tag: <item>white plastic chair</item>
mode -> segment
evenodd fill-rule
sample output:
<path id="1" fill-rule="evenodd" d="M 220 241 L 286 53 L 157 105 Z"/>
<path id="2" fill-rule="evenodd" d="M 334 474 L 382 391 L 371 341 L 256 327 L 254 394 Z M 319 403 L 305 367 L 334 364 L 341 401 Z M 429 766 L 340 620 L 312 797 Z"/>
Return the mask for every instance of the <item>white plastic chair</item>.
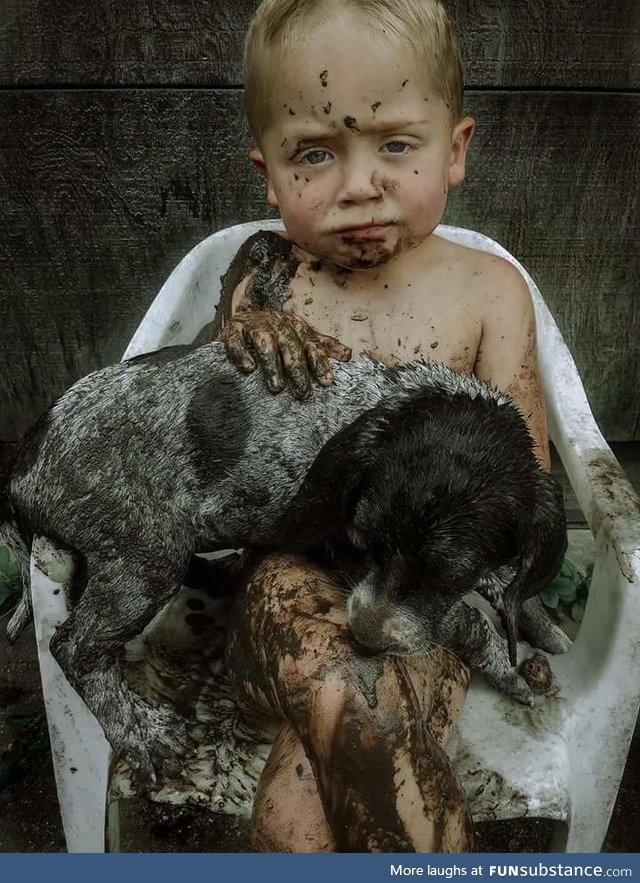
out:
<path id="1" fill-rule="evenodd" d="M 476 821 L 530 816 L 557 820 L 554 849 L 570 852 L 598 851 L 603 842 L 621 778 L 640 703 L 640 521 L 638 500 L 593 419 L 576 367 L 555 322 L 530 276 L 503 247 L 479 233 L 442 225 L 436 231 L 441 237 L 504 257 L 518 268 L 530 286 L 536 312 L 540 369 L 548 408 L 551 435 L 590 528 L 595 546 L 595 565 L 587 609 L 574 645 L 568 653 L 551 661 L 560 688 L 558 696 L 540 698 L 533 709 L 521 706 L 474 678 L 450 753 L 456 763 Z M 60 805 L 68 851 L 104 851 L 106 830 L 109 849 L 117 849 L 117 801 L 107 805 L 113 790 L 111 752 L 98 725 L 64 677 L 47 648 L 54 629 L 67 615 L 66 585 L 70 574 L 70 559 L 44 539 L 37 539 L 32 554 L 31 573 L 34 614 L 42 679 Z M 213 316 L 213 308 L 219 296 L 220 279 L 243 240 L 258 230 L 279 228 L 278 220 L 238 225 L 214 234 L 195 247 L 175 269 L 152 304 L 124 354 L 126 358 L 164 346 L 191 342 Z M 228 807 L 220 790 L 209 806 L 249 814 L 252 794 Z M 253 753 L 243 744 L 254 783 L 266 756 L 264 744 Z M 115 792 L 129 793 L 120 785 Z"/>

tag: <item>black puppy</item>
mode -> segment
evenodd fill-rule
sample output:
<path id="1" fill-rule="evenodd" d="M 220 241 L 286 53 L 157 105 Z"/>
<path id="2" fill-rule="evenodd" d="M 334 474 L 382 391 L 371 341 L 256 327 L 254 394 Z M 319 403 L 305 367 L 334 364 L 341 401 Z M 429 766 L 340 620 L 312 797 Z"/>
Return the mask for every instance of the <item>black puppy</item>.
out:
<path id="1" fill-rule="evenodd" d="M 566 525 L 561 487 L 535 463 L 530 435 L 517 409 L 498 395 L 475 394 L 444 384 L 385 399 L 335 435 L 320 452 L 286 514 L 280 527 L 279 546 L 291 550 L 337 556 L 346 536 L 365 559 L 365 575 L 350 592 L 347 604 L 350 627 L 357 642 L 376 653 L 417 654 L 438 643 L 455 650 L 470 664 L 482 669 L 497 686 L 527 701 L 510 671 L 506 673 L 490 622 L 457 602 L 474 590 L 485 596 L 502 615 L 507 635 L 510 663 L 517 665 L 517 619 L 534 644 L 559 653 L 571 643 L 561 631 L 552 629 L 536 595 L 561 566 L 566 549 Z"/>
<path id="2" fill-rule="evenodd" d="M 79 381 L 46 412 L 20 445 L 7 488 L 11 522 L 0 536 L 27 555 L 30 535 L 46 535 L 75 551 L 87 584 L 78 604 L 52 638 L 51 649 L 69 680 L 98 719 L 114 749 L 149 775 L 158 764 L 171 766 L 188 745 L 184 723 L 168 707 L 152 707 L 126 685 L 123 648 L 176 593 L 194 551 L 242 547 L 308 548 L 348 537 L 367 552 L 370 568 L 348 599 L 351 628 L 362 643 L 377 651 L 420 652 L 436 641 L 456 649 L 471 665 L 481 668 L 495 684 L 526 703 L 533 697 L 524 680 L 509 664 L 504 645 L 484 615 L 461 601 L 474 587 L 488 592 L 499 605 L 504 584 L 503 609 L 514 662 L 517 619 L 537 645 L 554 652 L 567 647 L 562 633 L 533 606 L 522 605 L 560 565 L 565 548 L 564 509 L 553 480 L 536 466 L 525 424 L 511 403 L 474 378 L 431 363 L 391 369 L 367 359 L 333 366 L 335 383 L 301 404 L 285 396 L 266 396 L 259 376 L 242 376 L 229 364 L 221 343 L 171 348 L 102 369 Z M 29 617 L 27 586 L 21 603 L 7 629 L 14 639 Z"/>

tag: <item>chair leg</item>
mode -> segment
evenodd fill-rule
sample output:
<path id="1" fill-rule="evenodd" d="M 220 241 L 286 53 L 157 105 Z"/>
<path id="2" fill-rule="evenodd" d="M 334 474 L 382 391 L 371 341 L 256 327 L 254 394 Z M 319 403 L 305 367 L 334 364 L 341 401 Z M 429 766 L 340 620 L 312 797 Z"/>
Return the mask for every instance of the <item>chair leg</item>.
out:
<path id="1" fill-rule="evenodd" d="M 106 844 L 107 852 L 112 853 L 120 853 L 120 835 L 119 812 L 119 802 L 117 799 L 109 798 L 107 810 L 106 827 Z"/>
<path id="2" fill-rule="evenodd" d="M 33 554 L 31 570 L 31 587 L 37 647 L 59 804 L 68 852 L 104 852 L 108 787 L 110 778 L 111 750 L 98 723 L 69 683 L 49 650 L 49 644 L 56 627 L 66 618 L 67 612 L 63 575 L 59 572 L 54 580 L 41 568 L 46 549 L 43 541 L 39 540 L 38 558 Z"/>
<path id="3" fill-rule="evenodd" d="M 593 800 L 593 795 L 589 794 L 581 795 L 576 801 L 574 793 L 572 801 L 564 851 L 568 853 L 600 852 L 607 832 L 611 814 L 612 805 L 607 802 L 605 795 L 602 796 L 602 803 Z"/>

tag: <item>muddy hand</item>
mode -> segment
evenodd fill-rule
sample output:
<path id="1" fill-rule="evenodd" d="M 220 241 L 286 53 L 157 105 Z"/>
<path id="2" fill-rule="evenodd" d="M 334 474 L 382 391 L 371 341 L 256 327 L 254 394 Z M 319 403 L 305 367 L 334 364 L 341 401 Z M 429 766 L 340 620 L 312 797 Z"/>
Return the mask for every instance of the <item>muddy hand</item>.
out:
<path id="1" fill-rule="evenodd" d="M 301 318 L 292 314 L 264 310 L 252 312 L 237 312 L 225 325 L 217 338 L 224 342 L 228 356 L 241 371 L 249 374 L 259 365 L 266 380 L 269 390 L 274 393 L 282 392 L 287 380 L 294 396 L 301 400 L 309 395 L 312 378 L 325 387 L 333 381 L 329 358 L 347 361 L 351 356 L 351 350 L 336 339 L 317 332 Z"/>

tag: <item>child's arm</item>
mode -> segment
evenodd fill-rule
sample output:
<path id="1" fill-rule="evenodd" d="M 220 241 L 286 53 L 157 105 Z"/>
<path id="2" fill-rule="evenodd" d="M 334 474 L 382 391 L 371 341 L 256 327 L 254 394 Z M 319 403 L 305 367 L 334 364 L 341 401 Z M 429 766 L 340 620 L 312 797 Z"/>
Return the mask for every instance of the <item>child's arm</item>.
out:
<path id="1" fill-rule="evenodd" d="M 487 275 L 489 286 L 486 292 L 486 307 L 483 318 L 481 339 L 473 374 L 509 395 L 522 412 L 534 441 L 534 450 L 540 464 L 546 470 L 550 470 L 550 460 L 547 421 L 544 396 L 539 377 L 537 361 L 535 317 L 529 288 L 518 270 L 501 258 L 491 262 L 490 271 Z"/>

